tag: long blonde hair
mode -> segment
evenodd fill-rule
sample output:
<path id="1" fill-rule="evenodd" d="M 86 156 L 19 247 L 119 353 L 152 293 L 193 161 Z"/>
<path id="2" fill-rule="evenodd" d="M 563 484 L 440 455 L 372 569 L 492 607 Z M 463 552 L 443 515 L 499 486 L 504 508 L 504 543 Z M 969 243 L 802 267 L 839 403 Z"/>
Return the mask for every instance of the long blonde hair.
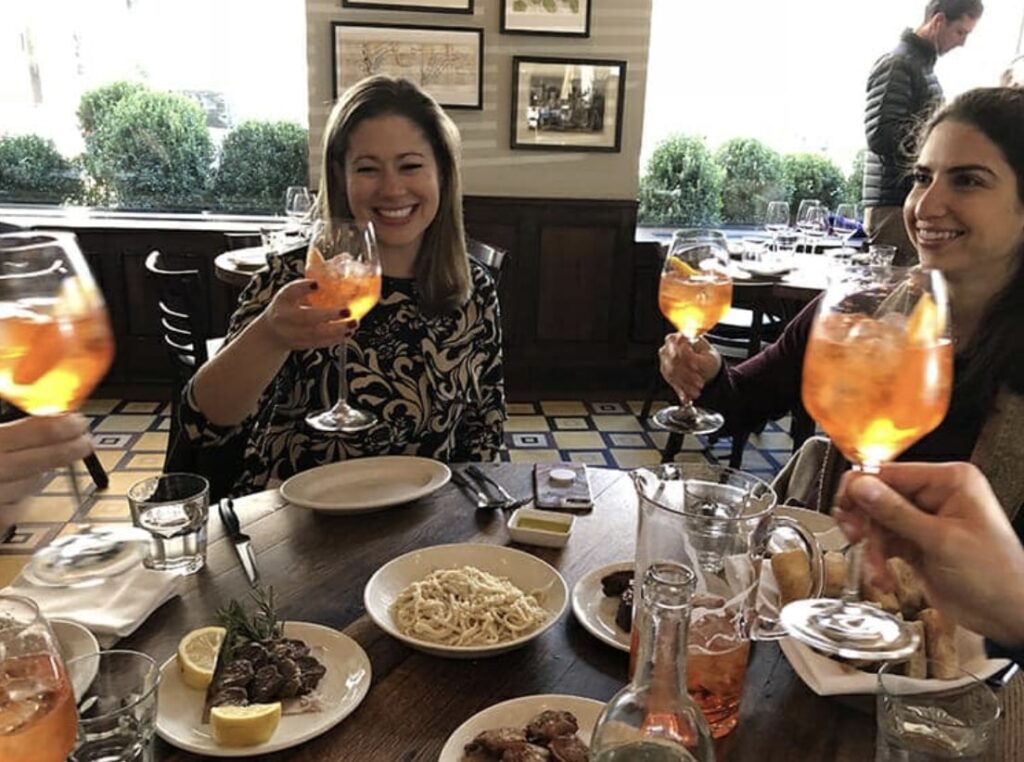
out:
<path id="1" fill-rule="evenodd" d="M 409 80 L 378 75 L 361 80 L 346 90 L 332 109 L 325 130 L 317 214 L 323 216 L 350 217 L 345 186 L 344 159 L 352 132 L 364 120 L 387 115 L 398 115 L 406 118 L 420 129 L 431 145 L 440 174 L 439 205 L 437 213 L 425 232 L 416 260 L 414 272 L 421 308 L 429 314 L 440 314 L 451 311 L 465 303 L 472 288 L 464 233 L 460 166 L 461 142 L 457 127 L 434 99 Z"/>

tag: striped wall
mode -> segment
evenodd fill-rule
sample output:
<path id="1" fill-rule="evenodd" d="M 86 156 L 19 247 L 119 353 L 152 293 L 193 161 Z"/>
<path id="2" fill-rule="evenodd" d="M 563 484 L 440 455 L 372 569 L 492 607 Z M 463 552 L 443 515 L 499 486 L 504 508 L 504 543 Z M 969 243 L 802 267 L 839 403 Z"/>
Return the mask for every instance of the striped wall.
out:
<path id="1" fill-rule="evenodd" d="M 500 34 L 500 0 L 475 0 L 474 15 L 341 8 L 341 0 L 306 0 L 309 109 L 312 178 L 318 182 L 323 126 L 331 105 L 332 21 L 349 21 L 482 28 L 484 32 L 483 110 L 450 110 L 462 133 L 464 152 L 464 192 L 470 196 L 628 200 L 636 197 L 652 0 L 593 0 L 590 38 L 575 38 Z M 622 145 L 620 153 L 583 153 L 513 150 L 509 147 L 512 86 L 512 57 L 517 55 L 626 60 L 627 68 Z"/>

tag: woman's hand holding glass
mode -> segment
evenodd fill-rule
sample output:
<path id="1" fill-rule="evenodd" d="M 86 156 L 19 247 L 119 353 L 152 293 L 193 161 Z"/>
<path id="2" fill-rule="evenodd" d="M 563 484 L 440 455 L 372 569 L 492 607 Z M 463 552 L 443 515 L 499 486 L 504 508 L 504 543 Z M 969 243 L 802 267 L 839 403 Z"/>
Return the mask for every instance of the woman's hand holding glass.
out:
<path id="1" fill-rule="evenodd" d="M 36 492 L 44 476 L 52 469 L 69 465 L 88 456 L 93 450 L 86 419 L 76 414 L 61 416 L 29 417 L 0 425 L 0 514 L 6 505 L 13 504 Z"/>
<path id="2" fill-rule="evenodd" d="M 310 306 L 310 298 L 319 288 L 314 280 L 302 279 L 288 284 L 278 291 L 260 318 L 270 337 L 284 351 L 297 351 L 338 346 L 351 337 L 358 326 L 357 321 L 352 319 L 348 309 L 342 309 Z"/>
<path id="3" fill-rule="evenodd" d="M 1004 512 L 983 474 L 973 465 L 965 463 L 898 463 L 883 465 L 878 476 L 846 474 L 841 484 L 834 515 L 851 542 L 865 541 L 865 576 L 884 590 L 891 586 L 885 559 L 897 555 L 912 565 L 923 581 L 930 601 L 963 625 L 1006 646 L 1024 646 L 1024 550 Z"/>
<path id="4" fill-rule="evenodd" d="M 703 338 L 693 342 L 680 333 L 674 333 L 666 336 L 663 344 L 659 351 L 660 372 L 665 380 L 677 393 L 681 399 L 695 399 L 699 397 L 705 385 L 717 375 L 722 365 L 721 355 Z"/>

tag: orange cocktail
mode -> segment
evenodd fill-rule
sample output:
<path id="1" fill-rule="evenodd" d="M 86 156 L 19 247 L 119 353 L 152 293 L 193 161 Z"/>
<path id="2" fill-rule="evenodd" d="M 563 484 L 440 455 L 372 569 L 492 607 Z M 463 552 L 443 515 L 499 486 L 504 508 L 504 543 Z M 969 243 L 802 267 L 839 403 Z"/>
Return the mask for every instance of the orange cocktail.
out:
<path id="1" fill-rule="evenodd" d="M 63 667 L 58 660 L 48 654 L 37 654 L 0 661 L 0 760 L 32 760 L 36 762 L 63 762 L 73 748 L 76 739 L 77 713 L 70 685 Z"/>
<path id="2" fill-rule="evenodd" d="M 317 282 L 319 289 L 309 294 L 308 301 L 311 306 L 322 308 L 347 308 L 351 314 L 351 319 L 361 320 L 380 300 L 382 280 L 379 268 L 371 264 L 356 261 L 343 254 L 325 260 L 316 248 L 310 247 L 307 257 L 305 276 Z"/>
<path id="3" fill-rule="evenodd" d="M 720 322 L 729 311 L 732 300 L 732 281 L 727 275 L 714 271 L 689 274 L 677 271 L 663 273 L 659 290 L 659 306 L 662 313 L 678 331 L 691 340 L 698 338 Z"/>
<path id="4" fill-rule="evenodd" d="M 726 735 L 736 727 L 751 643 L 749 639 L 729 641 L 720 645 L 709 644 L 704 646 L 689 645 L 687 657 L 687 688 L 690 695 L 700 708 L 708 722 L 714 737 L 719 738 Z"/>
<path id="5" fill-rule="evenodd" d="M 0 304 L 0 396 L 32 415 L 54 415 L 77 409 L 108 370 L 113 359 L 114 345 L 109 323 L 105 310 L 101 308 L 68 309 L 61 299 L 54 305 Z"/>
<path id="6" fill-rule="evenodd" d="M 876 464 L 890 461 L 939 424 L 945 416 L 951 391 L 953 347 L 951 341 L 935 332 L 915 331 L 912 319 L 908 326 L 863 315 L 833 313 L 820 316 L 811 331 L 804 362 L 802 398 L 808 412 L 830 436 L 842 454 L 854 463 Z"/>

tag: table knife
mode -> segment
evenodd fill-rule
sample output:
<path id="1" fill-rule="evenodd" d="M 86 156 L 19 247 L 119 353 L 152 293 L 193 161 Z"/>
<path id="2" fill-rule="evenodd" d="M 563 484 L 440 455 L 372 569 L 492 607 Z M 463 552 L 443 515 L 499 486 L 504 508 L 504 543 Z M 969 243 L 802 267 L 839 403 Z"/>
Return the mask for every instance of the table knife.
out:
<path id="1" fill-rule="evenodd" d="M 245 574 L 251 586 L 256 587 L 260 578 L 249 536 L 241 531 L 239 522 L 233 506 L 233 501 L 229 498 L 225 501 L 221 501 L 218 506 L 222 521 L 238 556 Z"/>

